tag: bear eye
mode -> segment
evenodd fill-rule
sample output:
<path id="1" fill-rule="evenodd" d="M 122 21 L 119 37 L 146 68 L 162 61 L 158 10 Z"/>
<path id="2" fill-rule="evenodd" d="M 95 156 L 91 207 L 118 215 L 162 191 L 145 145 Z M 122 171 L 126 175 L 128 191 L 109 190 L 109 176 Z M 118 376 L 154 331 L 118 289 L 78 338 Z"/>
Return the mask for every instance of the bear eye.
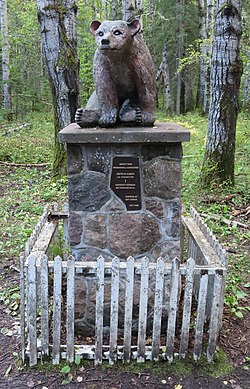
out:
<path id="1" fill-rule="evenodd" d="M 100 31 L 98 34 L 99 36 L 103 36 L 104 35 L 103 31 Z"/>
<path id="2" fill-rule="evenodd" d="M 119 30 L 115 30 L 114 33 L 114 35 L 120 35 L 123 33 Z"/>

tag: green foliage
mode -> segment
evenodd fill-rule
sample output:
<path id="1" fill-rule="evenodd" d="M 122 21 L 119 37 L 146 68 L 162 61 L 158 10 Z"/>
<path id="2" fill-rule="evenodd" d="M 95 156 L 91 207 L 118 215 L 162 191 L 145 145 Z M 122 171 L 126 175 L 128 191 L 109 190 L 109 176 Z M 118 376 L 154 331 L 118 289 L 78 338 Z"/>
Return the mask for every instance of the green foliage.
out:
<path id="1" fill-rule="evenodd" d="M 0 302 L 6 306 L 7 308 L 8 306 L 8 311 L 12 316 L 16 316 L 18 313 L 20 302 L 20 291 L 19 287 L 12 287 L 5 289 L 0 288 Z"/>

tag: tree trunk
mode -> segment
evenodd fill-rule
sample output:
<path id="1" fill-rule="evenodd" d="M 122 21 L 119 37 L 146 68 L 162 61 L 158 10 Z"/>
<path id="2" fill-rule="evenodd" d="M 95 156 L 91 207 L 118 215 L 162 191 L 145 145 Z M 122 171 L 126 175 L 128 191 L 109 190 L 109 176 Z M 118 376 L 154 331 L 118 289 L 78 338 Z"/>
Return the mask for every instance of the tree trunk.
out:
<path id="1" fill-rule="evenodd" d="M 185 0 L 176 0 L 176 13 L 178 20 L 179 18 L 178 22 L 177 53 L 177 61 L 176 65 L 177 71 L 176 95 L 176 115 L 180 115 L 182 110 L 181 108 L 182 102 L 182 94 L 183 90 L 182 79 L 182 72 L 179 68 L 180 62 L 183 57 L 184 49 L 184 33 L 183 28 L 184 10 L 184 6 Z"/>
<path id="2" fill-rule="evenodd" d="M 117 18 L 117 0 L 112 0 L 112 20 L 116 20 Z"/>
<path id="3" fill-rule="evenodd" d="M 136 0 L 137 9 L 140 22 L 141 27 L 141 31 L 143 31 L 143 0 Z"/>
<path id="4" fill-rule="evenodd" d="M 246 108 L 250 108 L 250 51 L 246 51 L 248 52 L 244 53 L 245 55 L 248 59 L 248 61 L 245 66 L 244 71 L 244 88 L 243 103 L 243 107 Z"/>
<path id="5" fill-rule="evenodd" d="M 198 0 L 199 26 L 199 38 L 201 39 L 200 58 L 200 69 L 199 90 L 198 105 L 202 107 L 202 111 L 205 115 L 208 111 L 209 103 L 209 84 L 211 59 L 211 45 L 209 40 L 211 36 L 213 16 L 214 14 L 214 4 L 215 0 Z"/>
<path id="6" fill-rule="evenodd" d="M 1 25 L 2 43 L 2 73 L 3 89 L 3 93 L 4 97 L 3 102 L 4 109 L 6 110 L 6 115 L 5 115 L 8 120 L 11 120 L 11 116 L 12 102 L 11 90 L 10 79 L 10 63 L 9 52 L 8 29 L 8 17 L 7 4 L 7 0 L 0 0 Z"/>
<path id="7" fill-rule="evenodd" d="M 53 169 L 54 175 L 59 176 L 65 172 L 65 152 L 63 146 L 58 143 L 58 133 L 60 130 L 74 121 L 75 112 L 79 105 L 79 83 L 78 78 L 79 68 L 79 64 L 76 47 L 76 40 L 75 21 L 77 9 L 77 0 L 37 0 L 38 10 L 38 14 L 40 25 L 44 52 L 52 93 L 53 97 L 53 101 L 55 124 L 55 155 Z"/>
<path id="8" fill-rule="evenodd" d="M 202 177 L 204 182 L 209 183 L 212 179 L 221 182 L 228 180 L 234 183 L 234 165 L 235 145 L 236 125 L 238 110 L 238 102 L 240 82 L 242 71 L 242 64 L 240 58 L 240 39 L 242 32 L 241 22 L 242 0 L 218 0 L 217 4 L 214 31 L 213 53 L 212 54 L 210 88 L 211 92 L 207 138 L 205 155 L 202 170 Z"/>
<path id="9" fill-rule="evenodd" d="M 130 19 L 134 17 L 135 9 L 135 0 L 122 0 L 122 18 L 124 21 L 128 21 Z"/>
<path id="10" fill-rule="evenodd" d="M 170 74 L 168 62 L 167 53 L 167 44 L 165 43 L 163 48 L 162 57 L 162 61 L 156 76 L 156 81 L 158 81 L 162 78 L 164 83 L 165 93 L 166 108 L 166 112 L 167 114 L 172 112 L 172 101 L 170 85 Z"/>
<path id="11" fill-rule="evenodd" d="M 184 112 L 186 113 L 192 111 L 192 110 L 194 107 L 194 100 L 192 88 L 192 70 L 189 64 L 185 68 L 183 76 L 184 78 L 185 89 L 184 102 Z"/>

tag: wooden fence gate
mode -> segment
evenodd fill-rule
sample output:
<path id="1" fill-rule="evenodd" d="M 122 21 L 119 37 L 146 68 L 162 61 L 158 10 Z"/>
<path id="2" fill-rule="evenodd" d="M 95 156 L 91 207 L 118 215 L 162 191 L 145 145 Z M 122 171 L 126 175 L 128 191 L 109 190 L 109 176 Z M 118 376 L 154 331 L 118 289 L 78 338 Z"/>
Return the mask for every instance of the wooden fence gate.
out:
<path id="1" fill-rule="evenodd" d="M 87 359 L 94 359 L 96 365 L 107 359 L 111 365 L 118 359 L 128 362 L 132 359 L 142 362 L 147 359 L 155 361 L 165 359 L 171 362 L 175 353 L 184 358 L 191 351 L 195 360 L 201 357 L 206 342 L 206 353 L 208 360 L 212 361 L 220 331 L 224 298 L 225 280 L 227 268 L 225 253 L 194 209 L 190 210 L 192 217 L 183 219 L 183 239 L 188 242 L 186 248 L 188 260 L 174 258 L 171 264 L 165 264 L 163 258 L 159 258 L 154 264 L 145 256 L 139 263 L 130 256 L 125 263 L 116 258 L 111 262 L 105 262 L 102 255 L 92 262 L 78 262 L 71 255 L 67 258 L 56 257 L 51 260 L 47 254 L 49 244 L 58 226 L 47 221 L 48 209 L 46 209 L 26 248 L 26 254 L 21 254 L 21 345 L 23 362 L 28 355 L 30 365 L 36 365 L 38 357 L 42 359 L 52 357 L 53 364 L 58 364 L 61 358 L 65 358 L 72 363 L 76 354 Z M 92 344 L 76 344 L 74 330 L 75 275 L 90 271 L 96 275 L 95 338 Z M 108 344 L 103 341 L 103 324 L 104 292 L 106 285 L 105 273 L 111 275 L 110 324 Z M 134 274 L 140 277 L 140 287 L 138 329 L 135 337 L 131 332 L 133 315 Z M 118 336 L 119 287 L 121 274 L 125 275 L 124 331 L 122 337 Z M 148 311 L 148 293 L 149 277 L 153 273 L 155 277 L 154 300 L 152 328 L 149 334 L 147 329 Z M 162 313 L 162 305 L 166 277 L 170 278 L 168 315 L 166 319 L 166 333 L 162 333 L 163 318 Z M 64 235 L 67 236 L 65 217 L 64 218 Z M 63 339 L 65 344 L 61 344 Z"/>

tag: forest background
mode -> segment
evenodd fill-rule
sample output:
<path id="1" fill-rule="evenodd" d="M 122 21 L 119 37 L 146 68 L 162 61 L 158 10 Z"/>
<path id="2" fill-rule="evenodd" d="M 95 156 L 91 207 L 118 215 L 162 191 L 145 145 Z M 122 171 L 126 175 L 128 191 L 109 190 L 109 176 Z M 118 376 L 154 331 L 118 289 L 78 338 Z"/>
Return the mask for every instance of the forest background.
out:
<path id="1" fill-rule="evenodd" d="M 243 32 L 240 45 L 240 57 L 243 68 L 239 93 L 239 113 L 237 125 L 234 185 L 226 180 L 222 185 L 212 178 L 205 186 L 201 184 L 200 175 L 203 164 L 208 127 L 210 70 L 216 0 L 143 0 L 143 15 L 138 7 L 136 12 L 143 22 L 143 34 L 154 59 L 157 76 L 157 120 L 179 122 L 191 131 L 191 142 L 184 145 L 183 172 L 183 202 L 187 209 L 192 201 L 229 253 L 229 271 L 225 301 L 226 305 L 224 320 L 225 329 L 222 338 L 227 350 L 233 350 L 235 360 L 248 361 L 250 346 L 244 339 L 250 328 L 245 325 L 249 319 L 249 302 L 248 290 L 250 286 L 249 253 L 249 227 L 246 223 L 250 213 L 249 200 L 249 158 L 250 152 L 249 135 L 250 121 L 249 117 L 250 105 L 250 0 L 243 0 L 242 21 Z M 1 211 L 0 228 L 0 300 L 7 309 L 7 313 L 15 316 L 18 308 L 18 290 L 13 289 L 13 272 L 18 263 L 18 257 L 37 220 L 45 203 L 64 202 L 67 196 L 67 180 L 65 176 L 56 176 L 54 170 L 56 135 L 54 130 L 53 101 L 44 55 L 38 18 L 37 1 L 3 0 L 0 5 L 7 5 L 7 39 L 9 66 L 9 79 L 2 80 L 0 98 L 3 104 L 0 113 L 0 206 Z M 84 106 L 93 90 L 92 63 L 96 44 L 89 31 L 90 22 L 94 19 L 121 18 L 124 1 L 114 0 L 78 0 L 78 9 L 76 21 L 77 53 L 80 62 L 79 77 L 81 106 Z M 4 89 L 7 84 L 11 98 L 11 106 L 4 107 Z M 233 319 L 237 320 L 237 337 L 229 334 L 235 334 L 235 327 L 230 327 Z M 64 1 L 53 1 L 61 6 Z"/>

